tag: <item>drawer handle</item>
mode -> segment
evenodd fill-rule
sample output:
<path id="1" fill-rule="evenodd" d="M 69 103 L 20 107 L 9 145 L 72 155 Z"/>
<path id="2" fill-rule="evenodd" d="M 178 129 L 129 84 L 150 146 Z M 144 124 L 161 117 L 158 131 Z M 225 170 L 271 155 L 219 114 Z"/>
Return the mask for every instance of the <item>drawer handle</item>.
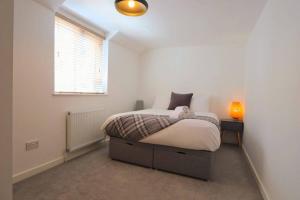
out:
<path id="1" fill-rule="evenodd" d="M 186 153 L 184 152 L 176 152 L 179 154 L 186 155 Z"/>
<path id="2" fill-rule="evenodd" d="M 128 142 L 125 144 L 132 146 L 133 144 Z"/>

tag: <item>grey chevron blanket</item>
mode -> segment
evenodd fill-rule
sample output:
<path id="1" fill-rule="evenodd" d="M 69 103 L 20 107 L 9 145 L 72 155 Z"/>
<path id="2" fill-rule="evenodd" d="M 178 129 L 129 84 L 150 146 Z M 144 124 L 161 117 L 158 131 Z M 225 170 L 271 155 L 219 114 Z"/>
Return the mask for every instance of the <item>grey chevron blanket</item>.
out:
<path id="1" fill-rule="evenodd" d="M 137 114 L 129 114 L 131 115 L 120 116 L 113 119 L 105 128 L 106 133 L 110 136 L 115 137 L 122 138 L 127 140 L 136 142 L 141 140 L 163 129 L 168 127 L 173 124 L 184 119 L 173 119 L 168 116 L 157 115 Z M 219 124 L 217 120 L 211 117 L 203 116 L 196 116 L 192 117 L 189 117 L 189 119 L 194 119 L 205 120 L 210 122 L 214 124 L 219 128 Z"/>

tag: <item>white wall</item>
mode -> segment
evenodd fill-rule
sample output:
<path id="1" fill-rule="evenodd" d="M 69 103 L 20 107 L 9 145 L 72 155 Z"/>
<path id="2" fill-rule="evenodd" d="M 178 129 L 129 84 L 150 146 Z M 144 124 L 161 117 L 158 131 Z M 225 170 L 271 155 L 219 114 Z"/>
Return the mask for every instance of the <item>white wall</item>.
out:
<path id="1" fill-rule="evenodd" d="M 227 117 L 229 104 L 233 100 L 243 100 L 244 57 L 244 48 L 237 46 L 204 46 L 200 47 L 185 47 L 158 49 L 147 52 L 142 56 L 140 77 L 139 98 L 144 99 L 147 107 L 151 106 L 156 95 L 170 94 L 171 91 L 184 92 L 192 92 L 196 94 L 212 95 L 212 101 L 211 110 L 216 113 L 221 117 Z"/>
<path id="2" fill-rule="evenodd" d="M 12 199 L 12 176 L 11 178 L 12 170 L 12 102 L 13 64 L 13 1 L 9 0 L 0 0 L 0 22 L 1 26 L 0 37 L 0 99 L 0 157 L 0 199 L 7 200 Z"/>
<path id="3" fill-rule="evenodd" d="M 14 72 L 14 122 L 13 145 L 13 173 L 16 174 L 32 168 L 42 164 L 62 157 L 65 150 L 65 116 L 67 111 L 80 110 L 88 110 L 100 108 L 104 108 L 107 115 L 113 113 L 132 110 L 137 96 L 138 58 L 137 54 L 114 43 L 110 43 L 109 54 L 109 71 L 108 96 L 52 96 L 53 91 L 54 49 L 54 13 L 48 9 L 35 2 L 26 0 L 16 0 L 15 4 Z M 25 142 L 34 139 L 38 139 L 41 143 L 39 149 L 27 152 L 25 150 Z"/>
<path id="4" fill-rule="evenodd" d="M 300 0 L 269 0 L 250 38 L 247 50 L 246 69 L 246 116 L 245 120 L 246 126 L 246 133 L 244 139 L 245 148 L 249 155 L 265 189 L 266 196 L 269 195 L 269 199 L 276 200 L 296 200 L 300 199 L 300 175 L 299 171 L 300 167 L 300 136 L 299 132 L 300 128 L 300 95 L 299 91 L 300 87 L 300 25 L 299 21 L 300 17 Z"/>

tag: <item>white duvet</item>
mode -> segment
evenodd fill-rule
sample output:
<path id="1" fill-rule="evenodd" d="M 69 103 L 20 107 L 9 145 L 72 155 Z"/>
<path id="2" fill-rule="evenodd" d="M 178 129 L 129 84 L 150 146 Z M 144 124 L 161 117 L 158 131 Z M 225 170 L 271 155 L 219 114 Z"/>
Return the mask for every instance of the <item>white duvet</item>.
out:
<path id="1" fill-rule="evenodd" d="M 153 144 L 164 145 L 168 146 L 188 149 L 199 150 L 216 151 L 220 146 L 221 141 L 220 136 L 220 132 L 216 125 L 210 122 L 202 120 L 196 119 L 184 119 L 148 137 L 143 139 L 138 142 Z M 170 115 L 174 110 L 152 109 L 147 110 L 136 111 L 117 114 L 110 117 L 103 123 L 102 129 L 116 117 L 124 115 L 133 114 L 141 114 L 164 115 Z M 202 113 L 196 112 L 195 114 L 199 116 L 209 116 L 214 118 L 219 121 L 217 116 L 213 113 Z"/>

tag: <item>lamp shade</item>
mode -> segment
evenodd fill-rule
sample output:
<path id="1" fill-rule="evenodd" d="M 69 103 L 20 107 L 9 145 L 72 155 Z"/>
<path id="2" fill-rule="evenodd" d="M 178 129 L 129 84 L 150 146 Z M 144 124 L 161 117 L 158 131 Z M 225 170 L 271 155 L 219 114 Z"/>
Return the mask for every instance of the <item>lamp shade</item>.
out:
<path id="1" fill-rule="evenodd" d="M 144 109 L 144 101 L 142 100 L 137 100 L 136 103 L 135 107 L 135 111 L 142 110 Z"/>
<path id="2" fill-rule="evenodd" d="M 115 6 L 118 11 L 119 12 L 127 16 L 140 16 L 146 13 L 148 9 L 148 4 L 146 0 L 116 0 L 115 2 Z"/>
<path id="3" fill-rule="evenodd" d="M 243 118 L 243 107 L 241 103 L 239 102 L 233 102 L 231 103 L 230 112 L 230 116 L 235 119 L 239 120 Z"/>

